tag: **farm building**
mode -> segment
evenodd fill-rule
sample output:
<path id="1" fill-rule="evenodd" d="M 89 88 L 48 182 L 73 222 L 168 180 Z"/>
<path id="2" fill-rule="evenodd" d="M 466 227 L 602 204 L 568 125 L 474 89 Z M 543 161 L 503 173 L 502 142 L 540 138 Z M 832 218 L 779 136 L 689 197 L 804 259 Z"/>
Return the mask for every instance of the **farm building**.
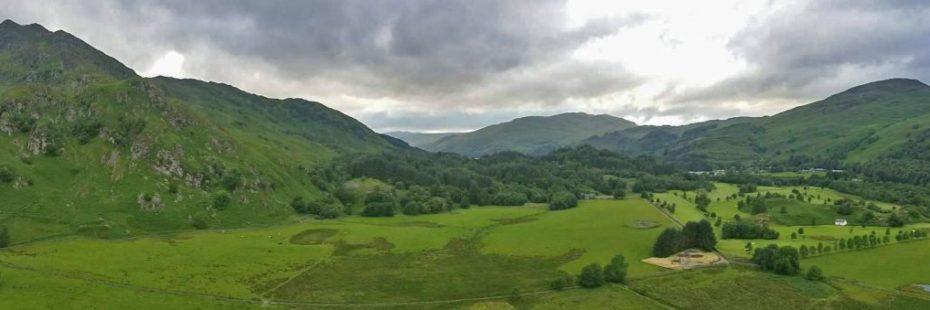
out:
<path id="1" fill-rule="evenodd" d="M 844 218 L 839 218 L 835 219 L 835 225 L 840 226 L 846 226 L 847 224 L 847 220 Z"/>

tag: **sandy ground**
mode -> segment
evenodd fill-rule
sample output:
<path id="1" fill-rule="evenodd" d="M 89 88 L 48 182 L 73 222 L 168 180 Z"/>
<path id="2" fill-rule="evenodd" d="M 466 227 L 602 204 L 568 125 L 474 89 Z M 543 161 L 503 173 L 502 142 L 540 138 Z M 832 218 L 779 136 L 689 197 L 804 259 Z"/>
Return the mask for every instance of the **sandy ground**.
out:
<path id="1" fill-rule="evenodd" d="M 725 259 L 713 252 L 705 252 L 698 250 L 686 250 L 666 258 L 652 257 L 641 260 L 646 263 L 656 265 L 662 267 L 676 270 L 723 264 L 727 263 Z"/>

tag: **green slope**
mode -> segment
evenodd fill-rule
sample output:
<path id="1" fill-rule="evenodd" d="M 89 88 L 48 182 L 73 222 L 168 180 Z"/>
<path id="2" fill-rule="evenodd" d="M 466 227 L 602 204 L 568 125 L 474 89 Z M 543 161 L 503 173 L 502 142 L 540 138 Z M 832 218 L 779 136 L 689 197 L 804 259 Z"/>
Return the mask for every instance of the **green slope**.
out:
<path id="1" fill-rule="evenodd" d="M 393 140 L 388 140 L 348 116 L 317 103 L 296 99 L 276 100 L 250 94 L 227 85 L 167 78 L 144 79 L 113 59 L 64 31 L 50 32 L 38 25 L 21 26 L 6 20 L 0 26 L 0 116 L 0 221 L 11 226 L 13 240 L 21 241 L 53 235 L 76 233 L 105 237 L 129 235 L 145 232 L 189 229 L 192 216 L 205 216 L 212 227 L 235 227 L 276 222 L 293 214 L 288 204 L 294 196 L 317 197 L 321 193 L 311 182 L 307 172 L 341 153 L 377 152 L 396 147 Z M 225 193 L 232 199 L 226 208 L 214 207 L 214 200 Z"/>
<path id="2" fill-rule="evenodd" d="M 541 155 L 560 147 L 575 145 L 580 143 L 584 139 L 592 136 L 633 127 L 635 123 L 608 115 L 593 115 L 582 113 L 567 113 L 546 117 L 534 116 L 520 118 L 507 122 L 486 127 L 473 132 L 445 137 L 424 147 L 427 150 L 437 152 L 452 152 L 475 157 L 505 151 L 516 151 L 533 155 Z"/>
<path id="3" fill-rule="evenodd" d="M 448 136 L 462 134 L 455 132 L 428 133 L 401 131 L 395 131 L 386 133 L 384 134 L 404 141 L 410 145 L 413 146 L 422 148 Z"/>
<path id="4" fill-rule="evenodd" d="M 829 165 L 837 163 L 860 163 L 882 158 L 907 145 L 912 136 L 919 135 L 923 125 L 930 121 L 930 87 L 916 80 L 904 79 L 891 79 L 861 85 L 819 101 L 768 117 L 752 118 L 738 118 L 672 127 L 641 126 L 589 138 L 584 142 L 597 147 L 631 153 L 640 153 L 659 155 L 697 168 L 724 167 L 735 164 L 760 165 L 788 161 L 813 165 Z"/>

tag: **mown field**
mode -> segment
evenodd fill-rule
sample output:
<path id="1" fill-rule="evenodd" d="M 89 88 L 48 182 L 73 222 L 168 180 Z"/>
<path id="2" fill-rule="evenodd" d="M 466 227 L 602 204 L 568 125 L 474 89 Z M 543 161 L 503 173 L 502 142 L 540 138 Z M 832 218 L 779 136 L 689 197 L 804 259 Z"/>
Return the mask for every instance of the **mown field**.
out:
<path id="1" fill-rule="evenodd" d="M 649 255 L 652 241 L 670 221 L 641 199 L 584 201 L 577 209 L 551 212 L 541 205 L 518 207 L 482 207 L 442 214 L 411 217 L 373 218 L 351 217 L 331 221 L 307 220 L 277 227 L 190 232 L 125 239 L 97 239 L 78 236 L 63 237 L 13 246 L 0 252 L 1 285 L 0 304 L 57 307 L 70 300 L 88 303 L 95 299 L 114 299 L 114 306 L 139 296 L 139 305 L 159 305 L 159 295 L 169 295 L 165 303 L 195 307 L 228 298 L 223 304 L 249 306 L 262 301 L 295 302 L 300 304 L 391 303 L 402 304 L 492 296 L 507 296 L 514 291 L 531 292 L 548 289 L 548 282 L 567 273 L 576 274 L 581 266 L 593 262 L 606 263 L 614 255 L 623 253 L 631 261 L 630 276 L 655 274 L 658 268 L 638 262 Z M 634 227 L 640 220 L 658 224 L 651 228 Z M 562 302 L 572 305 L 573 296 L 586 292 L 572 292 Z M 628 294 L 618 291 L 606 295 Z"/>
<path id="2" fill-rule="evenodd" d="M 825 256 L 801 261 L 821 266 L 830 278 L 830 285 L 794 277 L 776 276 L 738 267 L 679 272 L 665 271 L 639 261 L 650 255 L 652 242 L 665 227 L 674 227 L 672 221 L 640 198 L 583 201 L 577 209 L 550 211 L 543 205 L 473 208 L 445 214 L 383 218 L 349 217 L 327 221 L 300 219 L 285 225 L 262 228 L 199 231 L 119 239 L 96 239 L 83 236 L 66 236 L 17 245 L 0 251 L 0 308 L 95 308 L 101 304 L 121 308 L 290 308 L 297 307 L 326 308 L 354 304 L 392 308 L 437 309 L 576 309 L 580 308 L 697 309 L 746 306 L 761 309 L 792 308 L 887 309 L 928 305 L 926 298 L 880 290 L 917 282 L 924 277 L 919 263 L 930 258 L 912 253 L 927 249 L 926 240 Z M 630 287 L 611 285 L 597 289 L 572 289 L 551 292 L 547 282 L 567 274 L 577 274 L 581 267 L 592 262 L 605 263 L 615 254 L 624 254 L 630 263 Z M 849 233 L 829 226 L 810 227 L 808 236 Z M 726 252 L 741 252 L 742 242 L 722 241 L 721 248 Z M 42 226 L 11 218 L 7 223 L 20 223 L 22 232 Z M 909 274 L 890 282 L 882 274 Z M 900 262 L 894 268 L 882 267 L 889 260 Z M 863 281 L 867 286 L 859 286 L 849 280 Z M 869 272 L 881 267 L 885 272 Z"/>
<path id="3" fill-rule="evenodd" d="M 894 239 L 897 232 L 918 229 L 930 230 L 930 223 L 909 224 L 902 228 L 890 228 L 879 226 L 861 226 L 857 225 L 841 226 L 833 225 L 833 219 L 839 217 L 829 205 L 831 201 L 844 198 L 856 200 L 861 198 L 828 189 L 813 187 L 758 187 L 758 193 L 772 192 L 787 195 L 796 190 L 805 193 L 813 198 L 809 203 L 786 199 L 776 199 L 768 202 L 769 214 L 763 216 L 769 220 L 770 227 L 780 233 L 778 240 L 752 240 L 730 239 L 719 240 L 717 248 L 732 258 L 749 258 L 753 254 L 744 250 L 750 241 L 755 249 L 769 244 L 788 245 L 798 248 L 802 246 L 815 247 L 821 244 L 832 249 L 831 253 L 814 256 L 801 261 L 804 268 L 815 265 L 823 269 L 828 276 L 841 281 L 852 280 L 864 285 L 886 289 L 905 288 L 914 284 L 930 282 L 930 269 L 918 262 L 930 260 L 930 244 L 925 240 L 899 242 Z M 708 210 L 724 220 L 731 220 L 737 215 L 744 219 L 761 218 L 737 209 L 737 200 L 726 200 L 728 196 L 738 193 L 737 185 L 716 183 L 716 189 L 707 194 L 711 201 Z M 695 206 L 693 199 L 697 193 L 674 191 L 654 195 L 660 200 L 678 205 L 673 216 L 682 221 L 692 221 L 706 218 L 712 222 L 717 219 L 705 217 Z M 837 241 L 875 233 L 880 238 L 888 234 L 891 243 L 859 250 L 837 250 Z M 893 204 L 876 201 L 869 201 L 884 209 L 894 208 Z M 791 238 L 792 232 L 798 235 L 796 239 Z M 817 225 L 809 225 L 813 218 Z M 798 234 L 799 229 L 803 229 L 804 234 Z M 785 214 L 781 211 L 784 206 Z"/>
<path id="4" fill-rule="evenodd" d="M 651 277 L 631 282 L 630 288 L 648 297 L 660 300 L 671 308 L 688 309 L 921 309 L 930 306 L 930 301 L 925 297 L 914 297 L 892 292 L 859 287 L 842 282 L 825 282 L 809 281 L 797 276 L 782 276 L 760 272 L 740 267 L 698 269 Z"/>
<path id="5" fill-rule="evenodd" d="M 823 269 L 827 276 L 852 280 L 888 289 L 899 288 L 907 288 L 916 284 L 930 284 L 930 268 L 926 265 L 930 260 L 930 240 L 918 240 L 899 244 L 852 252 L 821 256 L 802 260 L 802 267 L 816 265 Z"/>

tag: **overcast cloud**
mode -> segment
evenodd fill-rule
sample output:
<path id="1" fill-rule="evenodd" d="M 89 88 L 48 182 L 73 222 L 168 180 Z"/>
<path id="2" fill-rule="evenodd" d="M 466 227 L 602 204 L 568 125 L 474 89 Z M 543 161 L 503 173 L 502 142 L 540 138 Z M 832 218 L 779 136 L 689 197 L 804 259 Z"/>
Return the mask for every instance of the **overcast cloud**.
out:
<path id="1" fill-rule="evenodd" d="M 769 115 L 866 82 L 893 77 L 909 77 L 930 81 L 930 4 L 924 1 L 522 1 L 433 0 L 233 1 L 208 0 L 188 1 L 94 1 L 0 0 L 0 19 L 9 18 L 22 24 L 39 23 L 50 29 L 68 31 L 122 61 L 144 76 L 165 75 L 223 82 L 270 97 L 298 97 L 321 102 L 357 118 L 377 130 L 468 130 L 526 115 L 546 115 L 565 112 L 607 113 L 641 123 L 674 124 L 743 115 Z"/>

